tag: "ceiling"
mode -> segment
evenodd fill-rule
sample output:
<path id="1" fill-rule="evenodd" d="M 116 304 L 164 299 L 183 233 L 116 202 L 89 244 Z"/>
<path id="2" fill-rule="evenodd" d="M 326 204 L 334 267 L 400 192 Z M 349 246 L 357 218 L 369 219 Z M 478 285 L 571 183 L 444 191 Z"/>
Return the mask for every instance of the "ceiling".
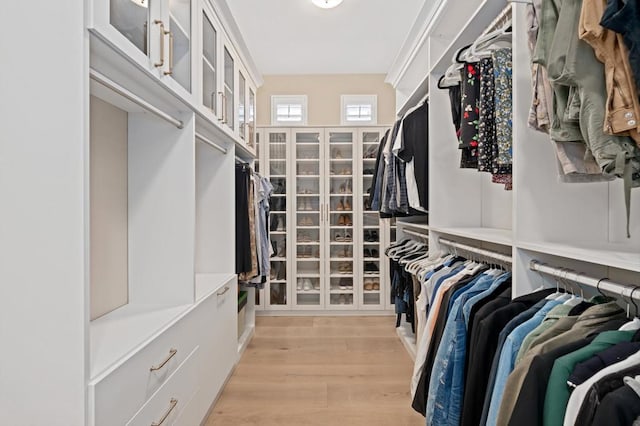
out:
<path id="1" fill-rule="evenodd" d="M 259 71 L 263 74 L 328 74 L 351 73 L 386 73 L 395 59 L 426 0 L 346 0 L 336 8 L 324 10 L 313 5 L 310 0 L 228 0 L 227 2 Z"/>

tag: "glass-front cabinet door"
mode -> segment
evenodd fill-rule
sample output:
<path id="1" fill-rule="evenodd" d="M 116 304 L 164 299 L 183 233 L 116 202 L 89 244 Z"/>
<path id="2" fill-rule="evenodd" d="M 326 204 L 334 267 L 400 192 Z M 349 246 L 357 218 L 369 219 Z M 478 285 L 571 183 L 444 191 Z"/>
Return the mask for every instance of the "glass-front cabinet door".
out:
<path id="1" fill-rule="evenodd" d="M 288 281 L 289 275 L 289 253 L 288 249 L 289 241 L 287 230 L 292 229 L 289 225 L 290 219 L 288 199 L 293 192 L 287 183 L 290 131 L 282 129 L 269 129 L 264 132 L 265 139 L 263 143 L 262 149 L 266 149 L 266 167 L 262 167 L 262 173 L 267 172 L 274 189 L 271 198 L 269 227 L 270 231 L 270 239 L 273 249 L 273 255 L 271 259 L 271 270 L 268 285 L 265 290 L 267 298 L 264 306 L 269 309 L 287 309 L 291 304 Z"/>
<path id="2" fill-rule="evenodd" d="M 256 98 L 255 91 L 251 86 L 249 89 L 248 111 L 247 122 L 247 128 L 248 132 L 247 139 L 247 143 L 250 148 L 254 148 L 257 144 L 256 117 Z"/>
<path id="3" fill-rule="evenodd" d="M 202 10 L 202 104 L 206 107 L 218 118 L 218 77 L 218 37 L 219 39 L 217 22 L 207 10 Z"/>
<path id="4" fill-rule="evenodd" d="M 328 170 L 325 170 L 328 198 L 326 205 L 329 261 L 326 266 L 327 275 L 329 279 L 328 292 L 328 304 L 330 309 L 352 309 L 357 302 L 354 284 L 354 248 L 359 246 L 354 243 L 354 193 L 353 189 L 354 153 L 354 143 L 357 136 L 356 131 L 345 129 L 339 130 L 327 130 L 325 155 Z"/>
<path id="5" fill-rule="evenodd" d="M 294 276 L 296 280 L 295 285 L 295 305 L 297 309 L 318 309 L 324 305 L 324 298 L 322 293 L 324 289 L 322 275 L 324 252 L 324 237 L 322 233 L 322 224 L 325 217 L 323 198 L 323 185 L 321 180 L 322 166 L 322 151 L 323 129 L 306 129 L 302 131 L 293 130 L 292 134 L 295 153 L 295 224 L 296 228 L 295 237 L 295 251 Z"/>
<path id="6" fill-rule="evenodd" d="M 225 45 L 223 56 L 224 71 L 223 86 L 223 117 L 222 122 L 228 126 L 231 130 L 235 130 L 235 119 L 234 115 L 235 109 L 234 105 L 235 87 L 234 77 L 235 69 L 234 58 L 229 50 Z"/>
<path id="7" fill-rule="evenodd" d="M 385 304 L 384 296 L 382 290 L 382 268 L 381 255 L 382 251 L 381 240 L 382 230 L 378 212 L 371 210 L 371 200 L 369 195 L 374 177 L 374 170 L 380 142 L 385 133 L 383 129 L 371 129 L 359 131 L 358 143 L 360 155 L 359 166 L 362 171 L 360 184 L 362 197 L 358 211 L 362 212 L 359 218 L 361 234 L 358 238 L 362 241 L 359 266 L 360 272 L 358 285 L 361 297 L 360 306 L 364 309 L 383 309 Z"/>
<path id="8" fill-rule="evenodd" d="M 238 77 L 238 127 L 239 135 L 241 139 L 246 140 L 246 100 L 246 80 L 242 72 L 239 70 Z"/>
<path id="9" fill-rule="evenodd" d="M 132 45 L 145 55 L 149 55 L 150 51 L 149 47 L 150 25 L 154 25 L 151 20 L 152 6 L 156 6 L 157 0 L 109 0 L 109 21 L 110 25 L 129 41 Z"/>
<path id="10" fill-rule="evenodd" d="M 168 17 L 169 27 L 166 29 L 168 38 L 163 42 L 167 44 L 168 56 L 165 60 L 169 62 L 164 67 L 163 74 L 172 78 L 187 91 L 191 93 L 191 46 L 192 42 L 191 33 L 191 0 L 168 0 L 169 6 L 169 12 Z"/>

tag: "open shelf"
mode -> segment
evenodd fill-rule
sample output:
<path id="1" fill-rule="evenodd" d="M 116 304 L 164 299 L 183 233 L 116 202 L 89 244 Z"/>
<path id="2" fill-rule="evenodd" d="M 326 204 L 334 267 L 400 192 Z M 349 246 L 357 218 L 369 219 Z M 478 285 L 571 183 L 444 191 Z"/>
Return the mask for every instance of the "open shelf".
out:
<path id="1" fill-rule="evenodd" d="M 447 228 L 431 227 L 430 230 L 437 233 L 450 235 L 458 237 L 466 238 L 502 245 L 511 246 L 513 242 L 512 237 L 512 231 L 510 230 L 494 228 L 477 228 L 471 227 L 467 228 L 463 227 L 459 228 Z M 399 228 L 401 226 L 399 222 L 398 224 Z"/>
<path id="2" fill-rule="evenodd" d="M 582 261 L 636 272 L 640 272 L 640 252 L 636 250 L 631 249 L 627 246 L 619 244 L 595 244 L 591 245 L 586 243 L 580 245 L 561 243 L 552 243 L 518 242 L 516 244 L 517 248 L 548 254 L 560 257 Z"/>

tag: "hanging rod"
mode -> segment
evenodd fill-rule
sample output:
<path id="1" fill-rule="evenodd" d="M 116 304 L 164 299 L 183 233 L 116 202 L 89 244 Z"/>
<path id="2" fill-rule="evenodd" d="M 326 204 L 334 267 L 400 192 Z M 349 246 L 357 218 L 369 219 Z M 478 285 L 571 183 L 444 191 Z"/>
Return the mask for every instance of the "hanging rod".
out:
<path id="1" fill-rule="evenodd" d="M 481 36 L 485 35 L 500 28 L 505 24 L 507 20 L 512 18 L 512 8 L 509 2 L 507 5 L 500 13 L 482 33 Z"/>
<path id="2" fill-rule="evenodd" d="M 529 265 L 530 270 L 535 271 L 577 283 L 585 285 L 604 291 L 640 300 L 640 286 L 635 286 L 628 284 L 617 283 L 612 281 L 607 278 L 601 279 L 589 276 L 579 272 L 570 269 L 551 266 L 533 259 Z M 634 292 L 635 288 L 639 290 Z"/>
<path id="3" fill-rule="evenodd" d="M 475 253 L 481 256 L 493 259 L 502 263 L 507 263 L 512 264 L 512 257 L 510 256 L 498 253 L 488 250 L 456 242 L 442 238 L 438 239 L 440 244 L 469 252 Z"/>
<path id="4" fill-rule="evenodd" d="M 429 236 L 426 234 L 424 234 L 417 232 L 409 230 L 404 230 L 403 228 L 402 232 L 405 234 L 411 235 L 417 237 L 425 239 L 428 239 Z"/>
<path id="5" fill-rule="evenodd" d="M 195 137 L 202 142 L 216 149 L 224 154 L 228 154 L 228 149 L 216 143 L 196 132 Z"/>
<path id="6" fill-rule="evenodd" d="M 151 113 L 181 129 L 184 127 L 184 123 L 161 110 L 125 88 L 121 86 L 102 74 L 90 67 L 90 78 L 117 93 L 138 105 Z"/>

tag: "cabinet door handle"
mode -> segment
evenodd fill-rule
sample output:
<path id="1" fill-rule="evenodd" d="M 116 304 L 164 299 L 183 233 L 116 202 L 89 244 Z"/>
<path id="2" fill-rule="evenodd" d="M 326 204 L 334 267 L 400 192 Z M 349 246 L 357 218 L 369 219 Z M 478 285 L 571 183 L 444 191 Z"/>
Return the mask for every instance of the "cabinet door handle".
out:
<path id="1" fill-rule="evenodd" d="M 151 426 L 160 426 L 164 423 L 171 413 L 174 410 L 178 403 L 178 400 L 174 398 L 170 399 L 170 404 L 169 408 L 158 422 L 155 422 L 151 423 Z"/>
<path id="2" fill-rule="evenodd" d="M 227 293 L 230 289 L 230 287 L 229 286 L 225 286 L 224 290 L 220 292 L 217 292 L 216 295 L 218 296 L 222 296 Z"/>
<path id="3" fill-rule="evenodd" d="M 221 97 L 222 110 L 221 114 L 218 114 L 222 117 L 218 119 L 222 122 L 220 123 L 226 124 L 227 120 L 226 119 L 226 95 L 222 92 L 218 92 L 218 93 Z"/>
<path id="4" fill-rule="evenodd" d="M 212 92 L 211 93 L 211 97 L 210 95 L 211 101 L 211 110 L 215 111 L 216 110 L 216 106 L 215 104 L 216 100 L 215 98 L 216 92 L 214 91 Z"/>
<path id="5" fill-rule="evenodd" d="M 171 349 L 167 358 L 162 362 L 159 365 L 150 367 L 150 371 L 156 371 L 162 369 L 177 353 L 177 349 Z"/>
<path id="6" fill-rule="evenodd" d="M 164 75 L 172 75 L 173 73 L 174 61 L 174 35 L 172 31 L 167 31 L 169 38 L 170 42 L 169 47 L 169 71 L 164 71 Z"/>
<path id="7" fill-rule="evenodd" d="M 159 25 L 160 27 L 160 58 L 159 62 L 153 63 L 156 68 L 164 66 L 165 46 L 164 38 L 166 33 L 163 21 L 159 20 L 154 20 L 154 24 Z"/>

